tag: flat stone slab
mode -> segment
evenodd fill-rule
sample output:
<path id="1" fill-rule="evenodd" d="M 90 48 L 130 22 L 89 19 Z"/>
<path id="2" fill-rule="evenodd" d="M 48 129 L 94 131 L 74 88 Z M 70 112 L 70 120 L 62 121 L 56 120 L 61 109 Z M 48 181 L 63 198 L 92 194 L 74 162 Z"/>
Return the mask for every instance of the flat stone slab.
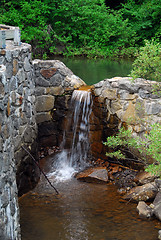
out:
<path id="1" fill-rule="evenodd" d="M 108 173 L 106 167 L 94 167 L 96 168 L 91 168 L 87 169 L 82 172 L 78 173 L 75 177 L 79 180 L 87 182 L 102 183 L 107 183 L 109 181 L 108 178 Z"/>

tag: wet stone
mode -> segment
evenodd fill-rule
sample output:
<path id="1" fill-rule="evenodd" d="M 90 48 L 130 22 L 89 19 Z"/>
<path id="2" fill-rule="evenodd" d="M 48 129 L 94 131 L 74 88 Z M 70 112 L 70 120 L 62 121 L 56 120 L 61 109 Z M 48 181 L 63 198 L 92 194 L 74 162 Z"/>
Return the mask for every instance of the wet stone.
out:
<path id="1" fill-rule="evenodd" d="M 156 185 L 154 181 L 153 183 L 148 183 L 144 185 L 135 187 L 130 190 L 123 198 L 126 200 L 130 200 L 135 202 L 144 201 L 149 201 L 154 199 L 156 195 L 158 190 Z"/>
<path id="2" fill-rule="evenodd" d="M 38 124 L 44 122 L 51 121 L 52 120 L 52 116 L 47 112 L 43 112 L 45 113 L 37 113 L 36 118 L 37 125 Z"/>
<path id="3" fill-rule="evenodd" d="M 77 174 L 76 177 L 79 180 L 89 182 L 96 182 L 100 183 L 102 182 L 106 183 L 110 180 L 108 180 L 108 175 L 106 167 L 97 167 L 95 168 L 90 168 L 84 171 Z"/>

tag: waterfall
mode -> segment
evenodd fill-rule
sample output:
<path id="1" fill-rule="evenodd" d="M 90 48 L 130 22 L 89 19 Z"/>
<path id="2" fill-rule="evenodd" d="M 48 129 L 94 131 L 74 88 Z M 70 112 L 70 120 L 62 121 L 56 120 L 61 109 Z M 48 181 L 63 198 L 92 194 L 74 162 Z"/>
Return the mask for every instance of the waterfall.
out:
<path id="1" fill-rule="evenodd" d="M 61 181 L 66 180 L 71 178 L 74 173 L 84 168 L 89 165 L 88 160 L 88 153 L 90 149 L 89 136 L 89 119 L 92 109 L 92 96 L 90 90 L 74 90 L 72 96 L 68 113 L 66 117 L 66 124 L 63 135 L 63 140 L 61 144 L 61 152 L 57 153 L 54 157 L 54 161 L 52 169 L 52 172 L 49 173 L 49 177 L 54 176 L 56 180 Z"/>

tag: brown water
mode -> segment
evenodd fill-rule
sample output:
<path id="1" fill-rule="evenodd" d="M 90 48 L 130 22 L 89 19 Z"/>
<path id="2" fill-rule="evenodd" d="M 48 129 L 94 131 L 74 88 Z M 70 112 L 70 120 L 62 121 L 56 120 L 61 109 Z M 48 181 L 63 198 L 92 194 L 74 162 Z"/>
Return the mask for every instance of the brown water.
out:
<path id="1" fill-rule="evenodd" d="M 56 196 L 53 190 L 48 184 L 43 177 L 35 190 L 20 198 L 19 200 L 21 216 L 21 220 L 22 240 L 156 240 L 158 231 L 161 227 L 161 224 L 156 220 L 152 220 L 150 221 L 139 218 L 139 217 L 136 211 L 136 204 L 124 202 L 119 195 L 115 186 L 110 184 L 93 184 L 80 182 L 73 178 L 64 182 L 60 182 L 55 184 L 60 193 L 60 196 Z M 52 159 L 48 159 L 48 164 L 51 165 Z M 50 168 L 48 165 L 46 171 Z"/>

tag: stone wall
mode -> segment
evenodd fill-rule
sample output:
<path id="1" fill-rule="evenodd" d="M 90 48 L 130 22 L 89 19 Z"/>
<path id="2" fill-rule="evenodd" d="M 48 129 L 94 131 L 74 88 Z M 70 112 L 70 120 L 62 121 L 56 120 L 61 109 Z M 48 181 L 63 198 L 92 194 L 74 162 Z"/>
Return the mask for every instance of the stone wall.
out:
<path id="1" fill-rule="evenodd" d="M 37 133 L 37 129 L 35 121 L 34 104 L 35 106 L 35 98 L 34 94 L 35 86 L 33 75 L 33 68 L 31 62 L 31 46 L 27 44 L 23 44 L 19 47 L 15 47 L 12 41 L 7 41 L 6 49 L 0 51 L 0 133 L 1 131 L 0 140 L 0 205 L 1 209 L 0 218 L 0 239 L 4 239 L 15 240 L 20 239 L 19 214 L 18 203 L 17 204 L 18 189 L 20 194 L 21 194 L 28 190 L 21 187 L 28 188 L 29 178 L 32 182 L 32 176 L 35 177 L 35 173 L 33 173 L 36 169 L 31 160 L 22 149 L 21 146 L 24 145 L 31 148 L 36 140 Z M 16 182 L 16 174 L 17 176 L 17 185 Z"/>
<path id="2" fill-rule="evenodd" d="M 96 104 L 94 104 L 95 106 L 94 114 L 98 121 L 102 122 L 102 134 L 100 137 L 101 140 L 105 141 L 107 137 L 118 131 L 119 127 L 125 126 L 132 130 L 134 136 L 139 136 L 143 137 L 146 131 L 150 130 L 150 125 L 154 123 L 161 123 L 161 98 L 153 93 L 153 86 L 154 82 L 142 79 L 136 79 L 133 82 L 132 79 L 127 77 L 116 77 L 111 79 L 106 79 L 94 85 L 93 92 Z M 100 156 L 104 149 L 103 143 L 101 148 L 100 140 L 95 142 L 93 139 L 93 146 L 99 146 L 99 148 L 94 148 L 95 155 Z"/>
<path id="3" fill-rule="evenodd" d="M 66 67 L 63 63 L 58 60 L 50 60 L 46 61 L 38 60 L 34 60 L 33 63 L 35 78 L 36 90 L 35 88 L 36 102 L 36 121 L 38 125 L 38 132 L 39 146 L 42 147 L 48 146 L 59 145 L 62 139 L 62 135 L 64 127 L 63 128 L 64 120 L 65 116 L 68 109 L 71 96 L 73 90 L 76 89 L 85 84 L 80 78 L 73 74 L 71 70 Z"/>

